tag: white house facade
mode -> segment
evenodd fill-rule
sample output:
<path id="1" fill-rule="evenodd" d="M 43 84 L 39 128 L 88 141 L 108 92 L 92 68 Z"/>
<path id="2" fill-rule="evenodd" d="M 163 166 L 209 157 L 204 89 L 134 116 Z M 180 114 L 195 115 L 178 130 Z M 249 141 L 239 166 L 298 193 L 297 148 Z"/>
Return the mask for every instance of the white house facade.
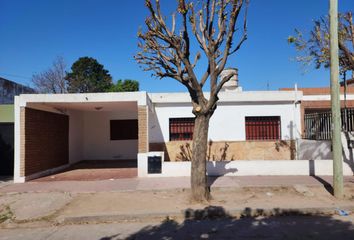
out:
<path id="1" fill-rule="evenodd" d="M 24 94 L 15 98 L 15 165 L 14 178 L 15 182 L 22 182 L 58 171 L 83 160 L 106 161 L 116 161 L 133 160 L 137 161 L 138 177 L 188 176 L 190 171 L 190 155 L 194 124 L 190 96 L 186 93 L 160 93 L 130 92 L 126 93 L 43 94 Z M 303 97 L 301 91 L 258 91 L 250 92 L 238 90 L 220 92 L 218 106 L 210 121 L 209 132 L 208 175 L 282 175 L 291 172 L 297 175 L 306 175 L 310 166 L 308 161 L 297 161 L 296 142 L 301 136 L 301 113 L 300 102 Z M 160 172 L 149 173 L 149 160 L 153 157 L 160 157 Z M 322 173 L 331 173 L 330 164 L 321 162 L 315 166 Z"/>

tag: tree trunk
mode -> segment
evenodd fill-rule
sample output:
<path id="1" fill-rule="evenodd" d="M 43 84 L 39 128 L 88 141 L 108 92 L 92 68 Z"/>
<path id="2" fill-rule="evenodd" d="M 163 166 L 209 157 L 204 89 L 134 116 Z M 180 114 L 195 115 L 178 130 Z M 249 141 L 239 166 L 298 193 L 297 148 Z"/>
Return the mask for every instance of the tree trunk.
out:
<path id="1" fill-rule="evenodd" d="M 210 115 L 198 115 L 195 120 L 195 124 L 193 136 L 193 144 L 192 148 L 193 150 L 191 168 L 191 182 L 192 200 L 199 202 L 207 201 L 210 197 L 210 192 L 207 184 L 206 167 L 207 149 L 208 131 L 209 125 Z"/>

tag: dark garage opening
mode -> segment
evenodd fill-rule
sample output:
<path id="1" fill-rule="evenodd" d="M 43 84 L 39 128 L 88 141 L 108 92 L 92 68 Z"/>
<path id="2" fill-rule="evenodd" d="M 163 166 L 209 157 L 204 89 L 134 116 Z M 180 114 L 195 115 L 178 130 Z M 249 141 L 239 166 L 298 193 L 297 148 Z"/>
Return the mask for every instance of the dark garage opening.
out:
<path id="1" fill-rule="evenodd" d="M 12 123 L 0 123 L 0 176 L 13 176 L 14 168 L 14 124 Z"/>

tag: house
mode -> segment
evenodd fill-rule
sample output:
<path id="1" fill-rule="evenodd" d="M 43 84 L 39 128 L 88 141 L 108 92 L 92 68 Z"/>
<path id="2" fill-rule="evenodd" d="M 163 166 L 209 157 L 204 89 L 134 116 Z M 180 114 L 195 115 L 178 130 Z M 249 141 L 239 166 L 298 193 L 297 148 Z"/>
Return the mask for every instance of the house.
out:
<path id="1" fill-rule="evenodd" d="M 34 93 L 34 90 L 28 87 L 22 85 L 0 77 L 0 176 L 13 176 L 14 148 L 13 150 L 14 144 L 14 96 L 24 93 Z"/>
<path id="2" fill-rule="evenodd" d="M 165 93 L 124 92 L 120 93 L 47 94 L 22 94 L 15 98 L 15 165 L 14 178 L 15 182 L 21 182 L 58 171 L 83 160 L 106 161 L 136 161 L 139 176 L 145 176 L 146 172 L 141 160 L 160 153 L 165 163 L 188 164 L 190 159 L 191 142 L 194 124 L 190 96 L 186 93 Z M 295 159 L 295 140 L 300 137 L 301 121 L 301 110 L 299 103 L 303 94 L 299 91 L 243 91 L 237 84 L 237 80 L 233 79 L 220 93 L 218 107 L 210 121 L 208 160 L 212 161 L 225 160 L 235 160 L 278 161 Z M 173 167 L 177 175 L 188 170 L 180 171 Z"/>
<path id="3" fill-rule="evenodd" d="M 329 87 L 323 87 L 321 88 L 299 88 L 303 95 L 300 105 L 301 111 L 301 138 L 297 143 L 299 159 L 332 159 L 331 142 L 331 112 L 330 89 Z M 354 129 L 354 87 L 349 84 L 345 89 L 342 85 L 340 88 L 340 101 L 342 125 L 342 135 L 343 153 L 344 161 L 347 161 L 350 165 L 354 166 L 353 153 L 353 147 L 354 139 L 353 135 Z M 294 88 L 282 88 L 281 91 L 294 91 Z"/>
<path id="4" fill-rule="evenodd" d="M 300 88 L 296 90 L 303 92 L 303 97 L 300 104 L 301 110 L 301 117 L 302 123 L 301 134 L 303 138 L 307 138 L 306 135 L 306 122 L 305 124 L 306 115 L 326 113 L 329 113 L 331 110 L 330 91 L 330 87 L 323 87 L 321 88 Z M 354 107 L 354 86 L 348 86 L 345 90 L 342 85 L 340 88 L 340 103 L 342 111 L 344 108 L 353 109 Z M 281 88 L 280 91 L 294 91 L 294 88 Z"/>
<path id="5" fill-rule="evenodd" d="M 296 98 L 301 97 L 301 93 L 273 91 L 241 92 L 226 91 L 220 93 L 218 107 L 210 121 L 209 134 L 209 143 L 208 160 L 237 160 L 241 159 L 246 160 L 295 159 L 292 147 L 295 139 L 299 137 L 300 117 L 300 109 L 296 104 Z M 189 95 L 185 93 L 160 93 L 149 94 L 153 106 L 153 110 L 149 115 L 150 120 L 149 137 L 149 142 L 150 150 L 155 151 L 165 151 L 165 159 L 172 161 L 184 160 L 188 159 L 188 153 L 181 154 L 181 149 L 187 151 L 187 148 L 191 142 L 194 124 L 191 104 Z"/>

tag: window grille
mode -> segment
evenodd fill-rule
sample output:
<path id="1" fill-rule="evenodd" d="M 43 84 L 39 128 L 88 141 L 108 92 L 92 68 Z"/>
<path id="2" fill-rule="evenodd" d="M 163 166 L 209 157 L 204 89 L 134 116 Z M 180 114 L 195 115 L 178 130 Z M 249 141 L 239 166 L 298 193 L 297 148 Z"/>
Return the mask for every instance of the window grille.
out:
<path id="1" fill-rule="evenodd" d="M 324 111 L 322 112 L 305 113 L 304 118 L 304 130 L 303 137 L 304 139 L 319 140 L 332 140 L 332 133 L 331 129 L 332 123 L 332 113 L 329 111 Z M 349 132 L 354 132 L 354 109 L 341 109 L 341 121 L 342 131 Z"/>
<path id="2" fill-rule="evenodd" d="M 194 123 L 195 119 L 193 118 L 171 118 L 170 117 L 169 122 L 170 141 L 187 140 L 192 140 L 193 138 Z"/>
<path id="3" fill-rule="evenodd" d="M 280 140 L 281 138 L 281 123 L 280 116 L 253 116 L 251 117 L 247 117 L 245 118 L 246 126 L 246 140 Z"/>

